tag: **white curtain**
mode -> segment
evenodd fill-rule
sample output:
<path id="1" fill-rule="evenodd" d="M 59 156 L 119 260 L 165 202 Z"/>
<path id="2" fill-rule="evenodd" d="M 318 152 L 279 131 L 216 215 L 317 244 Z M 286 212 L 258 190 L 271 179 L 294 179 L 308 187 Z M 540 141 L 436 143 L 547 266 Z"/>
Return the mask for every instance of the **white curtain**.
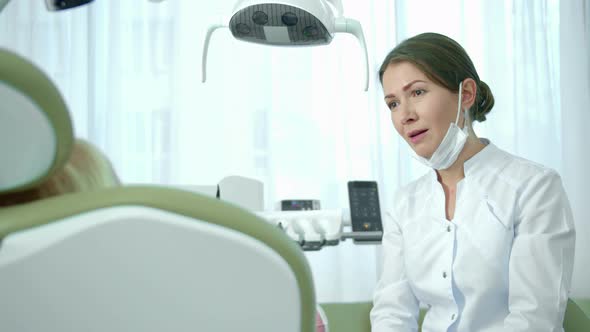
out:
<path id="1" fill-rule="evenodd" d="M 378 180 L 383 209 L 388 207 L 394 189 L 420 176 L 426 170 L 411 160 L 407 146 L 394 133 L 376 73 L 385 55 L 399 41 L 422 31 L 444 32 L 464 45 L 475 63 L 481 78 L 491 86 L 497 104 L 486 122 L 476 127 L 476 131 L 502 148 L 565 172 L 568 152 L 563 102 L 559 97 L 560 85 L 560 4 L 556 1 L 444 1 L 366 1 L 343 0 L 344 15 L 362 22 L 369 54 L 370 91 L 362 92 L 363 69 L 360 48 L 353 36 L 337 35 L 329 47 L 280 49 L 235 41 L 228 30 L 217 30 L 210 43 L 207 83 L 201 83 L 201 51 L 207 25 L 230 13 L 234 0 L 214 1 L 171 0 L 155 3 L 144 0 L 113 1 L 96 0 L 92 5 L 60 13 L 47 13 L 41 0 L 18 0 L 8 5 L 0 16 L 0 46 L 15 50 L 40 65 L 58 85 L 71 109 L 77 135 L 93 141 L 108 154 L 121 178 L 127 183 L 153 183 L 173 185 L 214 184 L 227 175 L 243 175 L 264 181 L 266 209 L 274 209 L 277 201 L 289 198 L 319 198 L 323 209 L 348 207 L 347 180 Z M 378 247 L 353 245 L 349 239 L 338 246 L 307 253 L 314 275 L 319 302 L 369 300 L 378 275 Z M 580 104 L 573 111 L 582 112 Z"/>
<path id="2" fill-rule="evenodd" d="M 573 210 L 577 229 L 576 254 L 574 266 L 574 275 L 572 295 L 579 297 L 590 298 L 590 287 L 587 282 L 590 278 L 590 206 L 588 196 L 588 191 L 590 187 L 590 173 L 588 167 L 590 160 L 586 133 L 590 120 L 590 0 L 580 1 L 562 1 L 560 8 L 561 27 L 560 36 L 560 58 L 561 72 L 560 89 L 561 93 L 562 139 L 563 177 Z"/>

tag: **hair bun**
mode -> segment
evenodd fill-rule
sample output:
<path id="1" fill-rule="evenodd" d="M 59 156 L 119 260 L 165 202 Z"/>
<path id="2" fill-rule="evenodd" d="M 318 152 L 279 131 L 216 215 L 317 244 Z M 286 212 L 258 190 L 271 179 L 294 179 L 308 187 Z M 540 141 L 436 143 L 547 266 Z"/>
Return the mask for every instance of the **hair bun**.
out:
<path id="1" fill-rule="evenodd" d="M 492 93 L 488 85 L 483 81 L 479 81 L 478 88 L 475 105 L 476 107 L 472 109 L 472 120 L 482 122 L 486 120 L 486 115 L 490 112 L 494 105 L 494 98 Z"/>

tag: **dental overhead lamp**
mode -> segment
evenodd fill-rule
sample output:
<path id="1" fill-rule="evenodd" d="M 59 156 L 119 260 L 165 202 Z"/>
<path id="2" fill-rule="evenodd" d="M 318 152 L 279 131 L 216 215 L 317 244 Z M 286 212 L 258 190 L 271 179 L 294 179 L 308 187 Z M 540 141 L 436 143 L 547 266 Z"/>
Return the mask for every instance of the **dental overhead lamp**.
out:
<path id="1" fill-rule="evenodd" d="M 348 33 L 354 35 L 358 40 L 364 52 L 362 53 L 366 69 L 365 73 L 364 90 L 367 91 L 369 71 L 367 51 L 362 28 L 359 22 L 353 19 L 342 17 L 343 13 L 341 0 L 239 0 L 228 23 L 226 19 L 212 25 L 208 28 L 204 43 L 202 62 L 202 81 L 206 82 L 206 68 L 208 47 L 212 33 L 219 28 L 228 27 L 235 38 L 248 42 L 278 46 L 305 46 L 326 45 L 330 43 L 336 33 Z"/>
<path id="2" fill-rule="evenodd" d="M 88 4 L 95 0 L 45 0 L 46 6 L 49 11 L 59 11 L 76 7 Z M 12 0 L 0 0 L 0 13 L 4 8 L 4 7 Z"/>
<path id="3" fill-rule="evenodd" d="M 56 11 L 68 9 L 88 4 L 95 0 L 45 0 L 47 8 L 50 11 Z"/>

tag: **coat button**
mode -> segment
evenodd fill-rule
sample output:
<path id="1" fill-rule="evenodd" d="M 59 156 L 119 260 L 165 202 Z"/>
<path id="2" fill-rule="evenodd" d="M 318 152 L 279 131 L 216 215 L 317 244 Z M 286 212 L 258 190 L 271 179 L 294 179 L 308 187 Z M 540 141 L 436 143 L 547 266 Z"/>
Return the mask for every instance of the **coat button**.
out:
<path id="1" fill-rule="evenodd" d="M 447 232 L 451 232 L 451 227 L 449 226 L 447 226 Z"/>
<path id="2" fill-rule="evenodd" d="M 455 318 L 455 314 L 452 314 L 451 319 L 452 320 L 456 319 Z"/>
<path id="3" fill-rule="evenodd" d="M 447 277 L 447 273 L 445 272 L 442 273 L 443 278 L 446 278 Z"/>

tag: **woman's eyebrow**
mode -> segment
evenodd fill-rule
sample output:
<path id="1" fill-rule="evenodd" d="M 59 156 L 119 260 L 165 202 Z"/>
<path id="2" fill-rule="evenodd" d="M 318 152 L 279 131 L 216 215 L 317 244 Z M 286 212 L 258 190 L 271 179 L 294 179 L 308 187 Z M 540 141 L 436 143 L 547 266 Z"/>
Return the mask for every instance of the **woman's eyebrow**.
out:
<path id="1" fill-rule="evenodd" d="M 420 82 L 425 83 L 425 81 L 421 80 L 414 80 L 404 85 L 402 89 L 404 91 L 408 90 L 413 84 Z"/>
<path id="2" fill-rule="evenodd" d="M 419 82 L 426 83 L 425 81 L 416 79 L 418 80 L 414 80 L 406 84 L 402 87 L 402 90 L 405 91 L 409 89 L 412 85 Z M 395 94 L 391 93 L 389 94 L 388 94 L 383 98 L 386 99 L 391 98 L 395 98 Z"/>

